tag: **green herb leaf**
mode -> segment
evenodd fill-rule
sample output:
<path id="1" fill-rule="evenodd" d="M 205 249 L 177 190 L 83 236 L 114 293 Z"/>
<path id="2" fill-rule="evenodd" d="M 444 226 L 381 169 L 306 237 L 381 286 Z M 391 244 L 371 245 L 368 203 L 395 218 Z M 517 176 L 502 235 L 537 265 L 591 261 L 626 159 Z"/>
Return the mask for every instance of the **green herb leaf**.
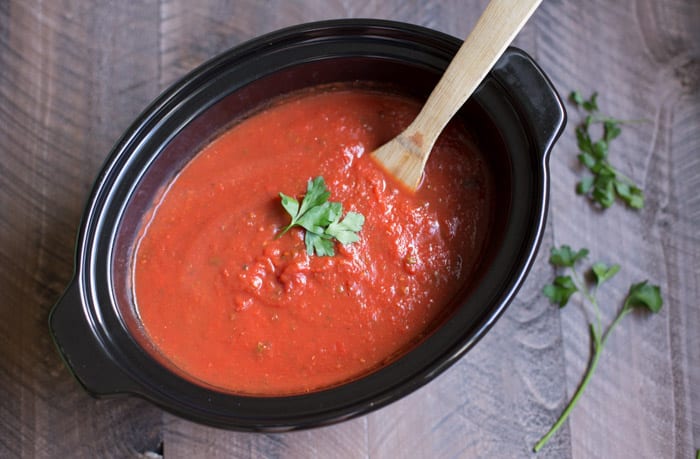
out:
<path id="1" fill-rule="evenodd" d="M 640 209 L 644 207 L 644 197 L 643 192 L 639 188 L 633 187 L 631 196 L 626 201 L 629 206 L 636 209 Z"/>
<path id="2" fill-rule="evenodd" d="M 578 147 L 582 152 L 591 154 L 593 149 L 592 142 L 587 126 L 577 126 L 576 131 L 577 143 Z"/>
<path id="3" fill-rule="evenodd" d="M 572 91 L 569 96 L 569 99 L 578 107 L 580 107 L 589 112 L 593 112 L 598 110 L 597 101 L 598 93 L 594 92 L 589 99 L 585 100 L 579 91 Z"/>
<path id="4" fill-rule="evenodd" d="M 641 307 L 645 308 L 654 313 L 658 313 L 662 306 L 662 299 L 659 286 L 649 285 L 647 280 L 633 285 L 632 285 L 625 300 L 624 307 L 626 308 Z"/>
<path id="5" fill-rule="evenodd" d="M 576 270 L 575 263 L 587 255 L 588 251 L 584 248 L 576 253 L 565 245 L 558 249 L 553 248 L 550 262 L 558 267 L 562 267 L 571 271 L 572 275 L 560 275 L 555 278 L 553 283 L 545 286 L 542 291 L 550 300 L 562 307 L 566 305 L 573 294 L 577 292 L 581 293 L 584 307 L 586 303 L 593 308 L 594 318 L 588 325 L 590 330 L 592 354 L 589 359 L 588 366 L 578 387 L 566 407 L 552 426 L 533 447 L 533 451 L 537 452 L 544 447 L 547 443 L 565 423 L 590 381 L 596 369 L 609 335 L 622 319 L 635 307 L 646 308 L 655 313 L 661 309 L 662 301 L 659 287 L 650 285 L 646 281 L 632 285 L 622 307 L 607 328 L 603 328 L 601 312 L 596 295 L 598 291 L 597 286 L 610 279 L 620 270 L 620 266 L 616 264 L 609 266 L 601 262 L 594 263 L 591 268 L 597 283 L 596 287 L 589 287 L 583 282 L 582 278 Z"/>
<path id="6" fill-rule="evenodd" d="M 594 179 L 594 177 L 590 176 L 588 177 L 584 177 L 577 185 L 576 192 L 579 194 L 587 194 L 591 189 L 593 185 Z"/>
<path id="7" fill-rule="evenodd" d="M 336 220 L 330 223 L 325 233 L 335 238 L 342 244 L 348 244 L 359 241 L 359 237 L 357 234 L 361 229 L 364 223 L 365 219 L 363 215 L 355 212 L 348 212 L 342 221 Z"/>
<path id="8" fill-rule="evenodd" d="M 583 109 L 589 112 L 594 112 L 598 111 L 598 107 L 597 102 L 598 93 L 594 92 L 589 99 L 590 100 L 584 100 L 581 105 Z"/>
<path id="9" fill-rule="evenodd" d="M 325 182 L 322 176 L 314 178 L 312 181 L 307 182 L 307 191 L 303 200 L 300 211 L 302 213 L 311 208 L 322 204 L 328 200 L 330 193 L 327 189 Z"/>
<path id="10" fill-rule="evenodd" d="M 578 156 L 579 161 L 585 166 L 591 170 L 594 168 L 597 162 L 594 156 L 588 153 L 580 153 Z"/>
<path id="11" fill-rule="evenodd" d="M 571 296 L 578 291 L 578 289 L 570 276 L 557 276 L 552 284 L 546 285 L 543 289 L 543 293 L 550 301 L 559 305 L 559 307 L 564 307 L 568 302 Z"/>
<path id="12" fill-rule="evenodd" d="M 593 264 L 591 269 L 593 273 L 596 280 L 597 285 L 600 285 L 611 278 L 620 271 L 620 265 L 616 264 L 608 267 L 607 265 L 601 262 L 598 262 Z"/>
<path id="13" fill-rule="evenodd" d="M 305 237 L 305 243 L 308 255 L 313 255 L 314 253 L 318 256 L 335 256 L 334 244 L 332 240 L 321 235 L 306 230 Z"/>
<path id="14" fill-rule="evenodd" d="M 279 193 L 281 198 L 281 202 L 285 210 L 293 217 L 298 214 L 299 210 L 299 201 L 294 198 L 283 193 Z"/>
<path id="15" fill-rule="evenodd" d="M 621 134 L 621 130 L 619 126 L 620 122 L 611 120 L 605 120 L 604 123 L 604 139 L 606 142 L 610 142 Z"/>
<path id="16" fill-rule="evenodd" d="M 615 181 L 615 189 L 619 197 L 627 203 L 631 207 L 637 209 L 642 208 L 644 204 L 644 198 L 642 190 L 635 186 L 621 181 Z"/>
<path id="17" fill-rule="evenodd" d="M 559 249 L 552 247 L 550 254 L 550 263 L 556 266 L 563 267 L 573 267 L 576 262 L 586 257 L 589 253 L 588 249 L 584 248 L 578 251 L 574 251 L 567 245 L 562 245 Z"/>
<path id="18" fill-rule="evenodd" d="M 292 227 L 299 224 L 298 223 L 310 209 L 314 208 L 324 203 L 330 195 L 326 188 L 324 178 L 320 176 L 307 182 L 307 191 L 300 205 L 296 199 L 283 193 L 279 193 L 282 205 L 292 218 L 291 222 L 287 226 L 283 228 L 281 232 L 278 236 L 279 237 L 285 233 Z"/>
<path id="19" fill-rule="evenodd" d="M 583 109 L 586 113 L 583 121 L 575 129 L 577 144 L 579 151 L 578 158 L 580 162 L 594 174 L 593 180 L 584 179 L 577 185 L 576 190 L 578 194 L 586 196 L 594 203 L 605 209 L 611 207 L 617 198 L 633 209 L 641 209 L 644 205 L 644 192 L 629 179 L 617 171 L 608 160 L 611 142 L 621 134 L 621 126 L 625 121 L 609 117 L 602 117 L 598 113 L 597 93 L 593 93 L 589 99 L 585 99 L 577 90 L 570 93 L 570 100 L 578 107 Z M 602 135 L 600 139 L 594 140 L 591 134 L 591 126 L 602 123 Z"/>
<path id="20" fill-rule="evenodd" d="M 604 208 L 608 208 L 613 204 L 615 199 L 614 180 L 611 176 L 604 172 L 600 171 L 599 175 L 595 179 L 593 188 L 591 195 L 596 202 L 600 204 Z"/>
<path id="21" fill-rule="evenodd" d="M 582 105 L 584 100 L 580 92 L 578 91 L 572 91 L 569 97 L 572 102 L 574 102 L 575 105 L 580 106 Z"/>
<path id="22" fill-rule="evenodd" d="M 342 207 L 340 203 L 323 202 L 323 204 L 310 208 L 302 217 L 297 220 L 296 224 L 304 228 L 308 231 L 323 235 L 325 227 L 338 217 L 342 212 Z"/>
<path id="23" fill-rule="evenodd" d="M 283 193 L 279 193 L 283 207 L 291 217 L 291 221 L 276 237 L 280 237 L 294 226 L 299 226 L 305 229 L 304 239 L 308 255 L 315 254 L 319 256 L 331 256 L 335 254 L 334 245 L 334 239 L 344 245 L 359 241 L 358 233 L 364 223 L 364 216 L 355 212 L 349 212 L 342 221 L 340 219 L 342 215 L 342 203 L 327 201 L 330 195 L 323 178 L 319 176 L 307 182 L 307 191 L 301 203 L 296 199 Z"/>
<path id="24" fill-rule="evenodd" d="M 592 144 L 592 153 L 595 158 L 599 160 L 603 160 L 607 157 L 608 149 L 608 143 L 602 140 L 598 140 Z"/>

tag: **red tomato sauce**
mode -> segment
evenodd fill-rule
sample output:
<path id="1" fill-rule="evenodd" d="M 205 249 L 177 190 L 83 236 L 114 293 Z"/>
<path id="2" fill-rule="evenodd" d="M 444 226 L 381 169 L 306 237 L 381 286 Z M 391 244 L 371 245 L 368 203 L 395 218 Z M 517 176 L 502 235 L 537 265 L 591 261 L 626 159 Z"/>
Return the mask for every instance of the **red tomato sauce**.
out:
<path id="1" fill-rule="evenodd" d="M 395 359 L 426 335 L 449 312 L 450 300 L 469 278 L 480 258 L 488 230 L 492 199 L 492 180 L 484 160 L 463 127 L 452 123 L 440 138 L 428 162 L 423 183 L 415 195 L 402 190 L 369 158 L 369 153 L 405 128 L 418 112 L 420 104 L 405 97 L 370 90 L 344 89 L 308 92 L 273 105 L 236 124 L 210 143 L 183 169 L 157 201 L 143 225 L 133 262 L 134 295 L 140 319 L 150 340 L 165 357 L 191 377 L 224 390 L 242 394 L 275 395 L 302 393 L 329 387 L 363 375 Z M 279 191 L 302 199 L 308 179 L 323 175 L 331 195 L 329 200 L 342 203 L 344 213 L 352 210 L 366 216 L 358 243 L 335 246 L 335 257 L 308 256 L 301 228 L 295 227 L 281 237 L 275 237 L 291 219 L 280 204 Z"/>

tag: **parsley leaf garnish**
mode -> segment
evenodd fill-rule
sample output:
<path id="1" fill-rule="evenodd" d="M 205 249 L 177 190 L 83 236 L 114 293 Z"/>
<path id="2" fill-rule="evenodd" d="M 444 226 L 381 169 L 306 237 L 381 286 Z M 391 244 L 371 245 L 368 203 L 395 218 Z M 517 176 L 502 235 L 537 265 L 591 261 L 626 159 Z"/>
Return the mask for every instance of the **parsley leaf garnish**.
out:
<path id="1" fill-rule="evenodd" d="M 641 209 L 644 205 L 644 192 L 632 180 L 615 169 L 608 160 L 610 143 L 621 134 L 621 125 L 632 122 L 599 115 L 597 100 L 598 94 L 594 92 L 589 99 L 585 99 L 578 91 L 573 91 L 568 98 L 578 107 L 583 109 L 587 114 L 583 122 L 578 125 L 575 130 L 579 152 L 578 159 L 592 174 L 581 179 L 576 186 L 576 192 L 587 197 L 604 209 L 610 207 L 618 198 L 634 209 Z M 594 140 L 591 133 L 592 125 L 602 125 L 602 135 L 600 139 Z"/>
<path id="2" fill-rule="evenodd" d="M 647 281 L 644 281 L 631 286 L 625 301 L 624 307 L 630 309 L 636 307 L 646 308 L 653 313 L 659 312 L 662 306 L 662 299 L 660 293 L 660 289 L 658 286 L 648 285 Z"/>
<path id="3" fill-rule="evenodd" d="M 321 176 L 307 182 L 307 191 L 300 205 L 297 199 L 280 192 L 281 203 L 284 208 L 292 217 L 291 223 L 284 228 L 278 237 L 284 234 L 292 227 L 299 224 L 300 221 L 310 209 L 317 208 L 326 202 L 330 195 L 326 188 L 325 183 Z"/>
<path id="4" fill-rule="evenodd" d="M 290 223 L 284 227 L 277 237 L 281 236 L 294 226 L 299 226 L 305 229 L 304 241 L 309 255 L 315 254 L 319 256 L 331 256 L 335 255 L 334 244 L 334 239 L 343 244 L 350 244 L 359 241 L 358 232 L 362 229 L 365 219 L 361 213 L 349 212 L 341 219 L 343 211 L 341 203 L 327 201 L 331 193 L 327 190 L 324 178 L 320 176 L 308 181 L 306 193 L 301 203 L 293 197 L 280 192 L 281 203 L 283 207 L 292 218 Z"/>
<path id="5" fill-rule="evenodd" d="M 561 307 L 564 307 L 568 302 L 571 296 L 578 291 L 578 289 L 570 276 L 557 276 L 552 284 L 545 286 L 543 290 L 544 295 L 548 297 L 552 302 L 557 304 Z"/>
<path id="6" fill-rule="evenodd" d="M 359 237 L 357 234 L 361 229 L 364 223 L 364 216 L 358 213 L 352 212 L 348 212 L 344 219 L 342 221 L 337 219 L 331 222 L 326 229 L 326 234 L 338 240 L 342 244 L 348 244 L 359 241 Z"/>
<path id="7" fill-rule="evenodd" d="M 614 276 L 620 269 L 620 265 L 616 264 L 609 266 L 602 262 L 598 262 L 592 265 L 591 270 L 596 280 L 597 285 L 600 286 L 604 282 L 608 280 Z"/>
<path id="8" fill-rule="evenodd" d="M 551 249 L 549 262 L 555 266 L 562 267 L 573 267 L 575 263 L 584 258 L 588 255 L 589 251 L 585 248 L 578 251 L 574 251 L 567 245 L 562 245 L 560 249 L 554 248 Z"/>
<path id="9" fill-rule="evenodd" d="M 589 323 L 593 354 L 590 358 L 588 367 L 578 388 L 557 421 L 533 448 L 535 452 L 539 451 L 559 429 L 564 423 L 578 401 L 589 382 L 596 368 L 604 347 L 612 331 L 622 319 L 636 308 L 646 309 L 653 313 L 659 313 L 663 303 L 659 287 L 651 285 L 646 281 L 634 284 L 630 288 L 621 308 L 614 319 L 606 329 L 603 328 L 597 295 L 598 289 L 602 284 L 615 276 L 620 271 L 620 266 L 616 264 L 609 266 L 605 263 L 599 262 L 593 264 L 590 271 L 595 283 L 590 289 L 575 266 L 588 255 L 589 251 L 585 249 L 575 251 L 568 246 L 564 245 L 559 248 L 551 248 L 550 263 L 556 267 L 568 269 L 572 275 L 557 275 L 552 284 L 546 285 L 543 289 L 543 294 L 560 307 L 564 307 L 575 293 L 580 293 L 584 300 L 584 306 L 587 302 L 593 309 L 595 322 Z M 590 103 L 595 104 L 595 99 Z"/>

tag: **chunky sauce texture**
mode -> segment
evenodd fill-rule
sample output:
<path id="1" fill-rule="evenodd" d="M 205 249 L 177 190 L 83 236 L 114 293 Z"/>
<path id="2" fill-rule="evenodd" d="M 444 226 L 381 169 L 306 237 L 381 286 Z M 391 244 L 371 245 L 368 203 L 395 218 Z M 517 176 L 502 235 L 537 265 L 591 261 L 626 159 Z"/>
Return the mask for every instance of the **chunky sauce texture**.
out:
<path id="1" fill-rule="evenodd" d="M 417 102 L 401 96 L 361 89 L 315 91 L 277 103 L 232 127 L 207 146 L 178 174 L 147 216 L 134 254 L 133 273 L 135 302 L 146 333 L 160 353 L 193 378 L 233 393 L 264 395 L 296 394 L 321 389 L 358 377 L 391 361 L 421 339 L 449 310 L 451 299 L 467 281 L 479 260 L 487 236 L 492 200 L 492 181 L 485 162 L 461 126 L 450 124 L 439 140 L 428 163 L 424 180 L 415 195 L 402 190 L 369 158 L 369 153 L 404 129 L 420 110 Z M 333 201 L 341 202 L 345 211 L 361 212 L 366 218 L 359 242 L 344 246 L 336 243 L 335 257 L 308 256 L 301 228 L 294 228 L 278 239 L 276 235 L 291 219 L 280 204 L 279 192 L 303 198 L 309 178 L 324 176 Z"/>

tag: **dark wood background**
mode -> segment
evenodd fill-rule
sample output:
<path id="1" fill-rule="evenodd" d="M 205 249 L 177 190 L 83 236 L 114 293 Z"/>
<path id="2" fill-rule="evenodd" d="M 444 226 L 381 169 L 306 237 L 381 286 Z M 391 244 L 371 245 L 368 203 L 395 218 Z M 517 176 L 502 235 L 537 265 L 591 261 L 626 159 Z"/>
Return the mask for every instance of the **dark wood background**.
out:
<path id="1" fill-rule="evenodd" d="M 486 4 L 486 0 L 264 0 L 134 0 L 128 1 L 0 0 L 0 457 L 289 457 L 293 458 L 364 457 L 529 457 L 534 443 L 553 422 L 576 387 L 587 362 L 589 348 L 585 317 L 578 302 L 560 312 L 540 294 L 542 286 L 554 276 L 546 255 L 553 243 L 589 247 L 593 258 L 623 264 L 623 271 L 601 291 L 606 319 L 611 319 L 630 283 L 648 278 L 661 285 L 666 304 L 659 316 L 635 314 L 625 319 L 609 341 L 595 377 L 567 425 L 538 456 L 596 458 L 691 458 L 700 446 L 700 90 L 700 2 L 696 0 L 546 0 L 514 43 L 532 54 L 564 95 L 573 89 L 600 92 L 601 110 L 622 119 L 646 118 L 649 122 L 625 128 L 611 151 L 613 162 L 644 187 L 649 201 L 640 213 L 617 206 L 601 214 L 572 191 L 579 174 L 572 122 L 552 154 L 552 203 L 543 249 L 522 291 L 496 326 L 464 359 L 426 387 L 378 412 L 335 426 L 302 432 L 267 435 L 228 432 L 188 423 L 134 397 L 95 400 L 84 393 L 65 368 L 49 337 L 46 316 L 72 274 L 74 240 L 88 190 L 112 144 L 146 104 L 176 79 L 219 52 L 258 35 L 285 26 L 320 19 L 352 17 L 386 18 L 425 25 L 463 38 Z"/>

